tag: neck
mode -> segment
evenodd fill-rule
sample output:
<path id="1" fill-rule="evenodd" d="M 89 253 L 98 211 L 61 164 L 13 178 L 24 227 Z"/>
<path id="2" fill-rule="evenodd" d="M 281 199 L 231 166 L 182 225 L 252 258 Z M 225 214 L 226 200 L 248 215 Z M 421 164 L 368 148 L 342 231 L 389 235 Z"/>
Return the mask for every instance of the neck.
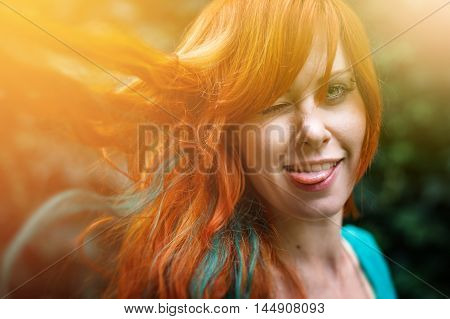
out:
<path id="1" fill-rule="evenodd" d="M 312 221 L 301 219 L 297 219 L 293 217 L 287 219 L 274 221 L 274 225 L 278 233 L 278 239 L 276 244 L 279 249 L 281 258 L 287 258 L 296 265 L 302 268 L 308 266 L 328 268 L 334 272 L 342 258 L 344 253 L 342 244 L 341 229 L 343 215 L 341 211 L 330 217 Z"/>

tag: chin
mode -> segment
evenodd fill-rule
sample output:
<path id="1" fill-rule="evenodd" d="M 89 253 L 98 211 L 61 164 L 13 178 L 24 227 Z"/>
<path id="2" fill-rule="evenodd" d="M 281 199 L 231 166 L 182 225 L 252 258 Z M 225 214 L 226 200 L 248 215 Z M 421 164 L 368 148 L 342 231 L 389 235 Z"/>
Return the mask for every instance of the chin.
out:
<path id="1" fill-rule="evenodd" d="M 296 216 L 306 218 L 311 218 L 315 219 L 323 217 L 329 218 L 339 213 L 342 209 L 345 203 L 345 200 L 339 199 L 322 198 L 322 199 L 312 202 L 306 202 L 305 204 L 301 204 L 296 210 Z"/>

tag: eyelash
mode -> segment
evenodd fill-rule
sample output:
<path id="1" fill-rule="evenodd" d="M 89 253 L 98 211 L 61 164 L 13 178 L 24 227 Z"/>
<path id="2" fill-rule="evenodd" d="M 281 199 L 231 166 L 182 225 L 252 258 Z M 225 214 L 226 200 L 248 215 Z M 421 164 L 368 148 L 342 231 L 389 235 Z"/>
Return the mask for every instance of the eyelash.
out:
<path id="1" fill-rule="evenodd" d="M 286 106 L 288 106 L 292 104 L 290 103 L 281 103 L 274 105 L 262 111 L 262 114 L 265 114 L 280 110 Z"/>
<path id="2" fill-rule="evenodd" d="M 339 96 L 331 98 L 328 98 L 328 95 L 327 97 L 327 101 L 331 104 L 333 105 L 336 104 L 349 93 L 355 89 L 355 85 L 353 85 L 350 88 L 343 84 L 337 84 L 329 86 L 327 94 L 329 93 L 330 88 L 339 88 L 341 89 L 341 93 Z M 352 83 L 353 84 L 353 80 Z"/>
<path id="3" fill-rule="evenodd" d="M 355 89 L 355 84 L 354 86 L 355 81 L 353 79 L 351 80 L 352 84 L 351 87 L 346 86 L 348 85 L 342 84 L 338 84 L 330 85 L 328 89 L 335 87 L 339 87 L 342 91 L 340 92 L 342 92 L 340 96 L 329 99 L 327 99 L 328 103 L 332 105 L 337 104 L 341 98 L 345 97 L 346 95 Z M 286 103 L 280 103 L 272 106 L 262 111 L 262 114 L 265 114 L 274 112 L 284 108 L 285 106 L 289 106 L 293 103 L 289 103 L 285 102 Z"/>

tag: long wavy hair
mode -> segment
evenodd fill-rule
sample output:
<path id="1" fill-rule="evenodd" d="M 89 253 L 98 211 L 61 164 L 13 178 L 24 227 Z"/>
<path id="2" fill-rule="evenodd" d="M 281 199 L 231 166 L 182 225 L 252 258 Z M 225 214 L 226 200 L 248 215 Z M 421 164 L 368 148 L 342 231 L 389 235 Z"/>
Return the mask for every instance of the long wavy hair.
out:
<path id="1" fill-rule="evenodd" d="M 307 297 L 301 279 L 289 264 L 281 261 L 273 245 L 277 233 L 267 216 L 264 206 L 246 182 L 238 146 L 216 135 L 230 123 L 245 123 L 246 119 L 270 105 L 289 88 L 310 54 L 313 40 L 319 34 L 325 38 L 327 63 L 323 83 L 318 92 L 319 97 L 325 96 L 338 41 L 340 40 L 354 72 L 358 89 L 365 104 L 367 124 L 356 180 L 360 179 L 369 166 L 377 148 L 381 117 L 381 102 L 377 77 L 371 59 L 368 39 L 360 20 L 344 2 L 339 0 L 291 0 L 275 1 L 243 0 L 215 0 L 206 6 L 184 33 L 180 43 L 172 53 L 164 53 L 150 47 L 135 37 L 108 31 L 94 35 L 72 30 L 71 38 L 79 53 L 96 59 L 123 85 L 119 88 L 104 78 L 89 76 L 89 68 L 79 72 L 70 72 L 70 63 L 59 64 L 50 75 L 42 66 L 35 65 L 34 76 L 50 79 L 56 74 L 70 84 L 71 90 L 53 90 L 51 98 L 46 99 L 47 106 L 65 102 L 64 111 L 54 111 L 55 116 L 67 119 L 64 125 L 81 142 L 97 148 L 113 147 L 127 156 L 128 164 L 125 174 L 131 181 L 130 187 L 122 192 L 108 196 L 77 190 L 66 191 L 54 197 L 38 210 L 12 244 L 5 256 L 3 274 L 11 270 L 14 258 L 36 225 L 56 216 L 94 208 L 105 213 L 89 226 L 80 237 L 81 242 L 100 228 L 111 247 L 106 257 L 88 262 L 108 281 L 102 297 L 140 298 L 272 298 L 277 279 L 286 282 L 291 294 L 299 298 Z M 167 142 L 167 135 L 162 132 L 152 143 L 153 156 L 145 157 L 143 162 L 137 135 L 138 125 L 144 123 L 172 127 L 187 123 L 196 133 L 188 140 L 179 138 L 176 145 Z M 206 174 L 195 168 L 194 157 L 215 163 L 215 174 Z M 344 214 L 357 214 L 351 196 L 345 204 Z M 205 124 L 211 126 L 210 130 L 200 132 L 195 130 Z M 124 84 L 122 75 L 132 76 L 133 80 Z M 50 62 L 61 56 L 55 53 Z"/>

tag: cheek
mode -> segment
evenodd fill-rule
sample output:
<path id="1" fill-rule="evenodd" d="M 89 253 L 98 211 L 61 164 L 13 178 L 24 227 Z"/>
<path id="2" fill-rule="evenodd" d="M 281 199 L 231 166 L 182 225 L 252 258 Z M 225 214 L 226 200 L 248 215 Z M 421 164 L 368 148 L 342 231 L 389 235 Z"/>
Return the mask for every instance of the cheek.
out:
<path id="1" fill-rule="evenodd" d="M 283 152 L 286 142 L 289 138 L 284 121 L 273 121 L 257 129 L 253 129 L 243 133 L 241 145 L 241 154 L 247 171 L 250 171 L 256 173 L 266 173 L 275 172 L 276 169 L 282 167 L 281 163 L 283 163 Z"/>
<path id="2" fill-rule="evenodd" d="M 359 159 L 360 153 L 364 138 L 366 127 L 366 114 L 364 105 L 362 100 L 359 96 L 356 96 L 341 106 L 339 110 L 336 110 L 329 115 L 330 129 L 340 145 L 343 148 L 347 151 L 347 155 L 355 159 Z"/>
<path id="3" fill-rule="evenodd" d="M 342 127 L 341 133 L 342 139 L 345 146 L 352 155 L 359 158 L 359 156 L 362 146 L 366 125 L 366 121 L 364 113 L 356 115 L 357 114 L 353 113 L 351 119 L 347 120 L 346 125 Z"/>
<path id="4" fill-rule="evenodd" d="M 364 104 L 361 98 L 358 93 L 355 103 L 353 103 L 352 112 L 352 116 L 349 117 L 348 132 L 348 137 L 349 143 L 358 160 L 359 159 L 362 146 L 364 139 L 366 128 L 366 112 Z"/>
<path id="5" fill-rule="evenodd" d="M 261 166 L 267 169 L 274 169 L 269 172 L 278 172 L 276 171 L 272 171 L 282 167 L 285 159 L 283 156 L 285 156 L 284 152 L 287 144 L 289 140 L 289 131 L 287 128 L 287 124 L 284 117 L 272 122 L 267 126 L 264 127 L 261 134 L 261 140 L 259 152 L 261 157 L 264 161 Z"/>

